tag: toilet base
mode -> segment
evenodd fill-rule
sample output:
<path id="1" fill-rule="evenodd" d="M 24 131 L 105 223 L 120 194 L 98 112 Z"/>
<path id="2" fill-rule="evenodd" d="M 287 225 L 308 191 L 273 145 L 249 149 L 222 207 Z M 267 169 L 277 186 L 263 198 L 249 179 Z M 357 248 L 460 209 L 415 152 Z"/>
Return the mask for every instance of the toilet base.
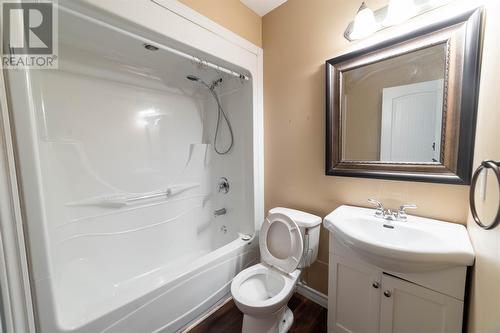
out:
<path id="1" fill-rule="evenodd" d="M 273 314 L 263 317 L 258 317 L 244 314 L 242 329 L 242 333 L 253 333 L 257 332 L 262 333 L 286 333 L 291 327 L 293 323 L 293 312 L 287 307 L 289 306 L 285 306 Z"/>
<path id="2" fill-rule="evenodd" d="M 288 307 L 289 306 L 285 306 L 285 312 L 281 321 L 279 333 L 284 333 L 288 332 L 292 325 L 294 320 L 293 313 Z"/>

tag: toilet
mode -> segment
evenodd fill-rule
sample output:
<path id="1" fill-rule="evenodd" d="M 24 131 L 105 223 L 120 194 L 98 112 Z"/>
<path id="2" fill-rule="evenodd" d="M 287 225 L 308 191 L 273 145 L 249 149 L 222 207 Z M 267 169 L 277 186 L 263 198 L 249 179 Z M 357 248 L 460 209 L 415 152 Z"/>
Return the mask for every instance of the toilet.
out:
<path id="1" fill-rule="evenodd" d="M 270 210 L 261 228 L 259 235 L 259 244 L 261 256 L 261 262 L 242 271 L 232 280 L 231 291 L 235 304 L 244 315 L 242 329 L 242 333 L 283 333 L 288 331 L 293 322 L 293 314 L 286 304 L 294 292 L 302 268 L 310 266 L 317 259 L 321 218 L 311 214 L 287 208 L 278 207 Z"/>

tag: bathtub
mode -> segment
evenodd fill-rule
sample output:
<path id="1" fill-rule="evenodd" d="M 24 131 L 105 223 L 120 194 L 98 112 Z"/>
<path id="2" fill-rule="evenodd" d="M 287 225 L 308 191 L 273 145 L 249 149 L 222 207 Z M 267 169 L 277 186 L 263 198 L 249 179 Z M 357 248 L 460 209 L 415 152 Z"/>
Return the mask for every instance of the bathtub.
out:
<path id="1" fill-rule="evenodd" d="M 240 271 L 257 260 L 258 252 L 252 241 L 245 241 L 239 238 L 230 243 L 188 264 L 178 271 L 178 275 L 167 280 L 160 284 L 153 290 L 123 306 L 107 316 L 102 316 L 95 322 L 82 327 L 82 331 L 95 331 L 123 333 L 128 332 L 175 332 L 182 329 L 208 310 L 221 299 L 227 298 L 230 293 L 230 285 L 234 276 Z M 159 271 L 155 276 L 155 280 L 162 279 Z M 117 312 L 121 313 L 120 318 L 115 320 Z M 147 283 L 149 279 L 145 279 L 143 283 Z"/>
<path id="2" fill-rule="evenodd" d="M 40 322 L 42 332 L 114 332 L 118 333 L 157 332 L 177 332 L 183 329 L 213 307 L 218 301 L 226 299 L 230 296 L 230 287 L 233 277 L 246 267 L 257 262 L 259 254 L 255 240 L 243 240 L 239 237 L 233 241 L 190 262 L 183 263 L 174 276 L 171 272 L 166 272 L 159 269 L 139 277 L 133 281 L 129 281 L 129 285 L 120 292 L 119 286 L 113 296 L 113 302 L 93 308 L 92 311 L 71 313 L 75 307 L 45 307 L 44 311 L 40 313 L 43 317 Z M 39 294 L 47 301 L 58 298 L 53 295 L 45 295 Z M 46 285 L 44 290 L 49 290 L 50 286 Z M 86 300 L 79 299 L 80 304 Z M 79 319 L 71 322 L 71 318 Z"/>
<path id="3" fill-rule="evenodd" d="M 104 332 L 174 332 L 184 327 L 209 309 L 220 300 L 227 297 L 230 293 L 230 287 L 233 277 L 247 266 L 255 263 L 258 257 L 258 253 L 255 246 L 252 246 L 252 241 L 237 239 L 229 244 L 191 263 L 185 273 L 180 273 L 179 276 L 147 295 L 140 307 L 125 316 L 105 329 Z M 171 301 L 182 299 L 182 303 Z M 153 312 L 156 316 L 150 316 Z"/>

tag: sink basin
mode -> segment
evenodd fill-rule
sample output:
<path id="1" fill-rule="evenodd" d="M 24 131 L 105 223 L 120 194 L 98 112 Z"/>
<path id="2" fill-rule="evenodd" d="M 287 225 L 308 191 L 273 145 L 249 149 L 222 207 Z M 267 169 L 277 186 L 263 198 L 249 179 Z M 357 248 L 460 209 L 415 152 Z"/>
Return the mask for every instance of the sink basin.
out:
<path id="1" fill-rule="evenodd" d="M 397 272 L 414 272 L 438 270 L 458 266 L 471 266 L 474 261 L 474 252 L 466 228 L 462 225 L 408 215 L 407 221 L 390 221 L 374 216 L 374 210 L 370 209 L 343 205 L 324 218 L 324 226 L 333 233 L 336 239 L 351 249 L 366 261 L 386 270 Z"/>

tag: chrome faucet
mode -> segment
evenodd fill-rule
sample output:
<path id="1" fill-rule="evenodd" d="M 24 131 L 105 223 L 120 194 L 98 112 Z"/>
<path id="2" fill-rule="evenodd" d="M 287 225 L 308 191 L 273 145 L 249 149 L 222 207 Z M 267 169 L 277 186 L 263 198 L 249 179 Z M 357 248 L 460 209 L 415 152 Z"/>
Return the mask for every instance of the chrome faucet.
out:
<path id="1" fill-rule="evenodd" d="M 383 204 L 377 200 L 369 197 L 368 202 L 376 206 L 375 215 L 377 217 L 383 217 L 385 214 L 385 212 Z"/>
<path id="2" fill-rule="evenodd" d="M 399 207 L 397 214 L 397 220 L 400 221 L 406 221 L 407 219 L 406 209 L 416 209 L 417 207 L 417 205 L 413 204 L 404 204 Z"/>
<path id="3" fill-rule="evenodd" d="M 214 211 L 214 215 L 215 217 L 219 216 L 224 215 L 228 212 L 227 211 L 225 208 L 220 208 L 222 209 L 218 209 Z"/>
<path id="4" fill-rule="evenodd" d="M 418 207 L 414 204 L 404 204 L 399 207 L 398 211 L 393 211 L 390 209 L 385 209 L 382 203 L 375 199 L 371 198 L 367 201 L 375 206 L 375 211 L 374 216 L 380 218 L 391 221 L 406 221 L 407 219 L 406 209 L 414 209 Z"/>

